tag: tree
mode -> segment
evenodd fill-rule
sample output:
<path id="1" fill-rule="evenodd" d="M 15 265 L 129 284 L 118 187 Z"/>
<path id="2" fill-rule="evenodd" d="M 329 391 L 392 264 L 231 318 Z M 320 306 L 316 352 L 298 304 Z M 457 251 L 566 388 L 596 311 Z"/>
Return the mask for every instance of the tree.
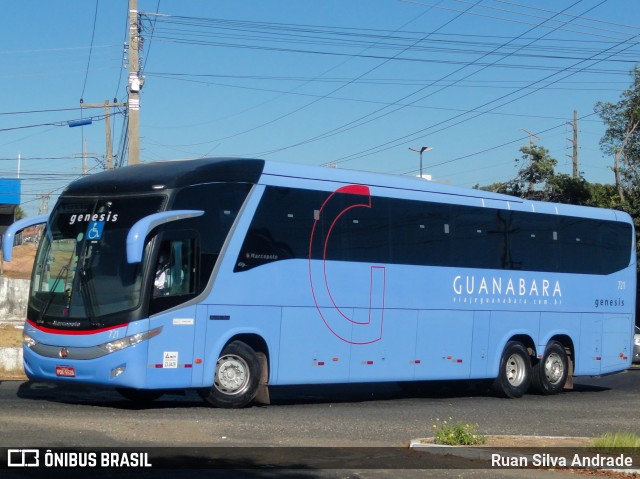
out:
<path id="1" fill-rule="evenodd" d="M 14 213 L 14 220 L 17 221 L 26 217 L 27 216 L 23 209 L 19 206 L 17 206 Z"/>
<path id="2" fill-rule="evenodd" d="M 612 184 L 605 184 L 593 183 L 587 185 L 590 192 L 590 198 L 585 204 L 588 206 L 621 210 L 621 200 L 618 194 L 618 191 L 616 186 Z"/>
<path id="3" fill-rule="evenodd" d="M 520 158 L 516 158 L 516 163 L 521 165 L 520 169 L 517 176 L 514 181 L 514 186 L 521 197 L 529 199 L 533 199 L 546 200 L 551 180 L 555 173 L 555 167 L 557 164 L 557 160 L 551 157 L 548 150 L 543 147 L 532 144 L 529 146 L 524 146 L 520 148 L 522 155 Z"/>
<path id="4" fill-rule="evenodd" d="M 581 176 L 576 178 L 566 174 L 553 174 L 547 182 L 547 188 L 545 200 L 560 203 L 566 203 L 580 205 L 589 205 L 592 198 L 592 192 L 591 185 Z"/>
<path id="5" fill-rule="evenodd" d="M 517 176 L 513 179 L 506 182 L 496 183 L 482 187 L 476 184 L 475 188 L 519 197 L 527 199 L 562 203 L 610 208 L 619 208 L 620 201 L 613 185 L 590 184 L 581 176 L 575 178 L 569 175 L 555 172 L 557 160 L 551 157 L 548 150 L 543 147 L 533 144 L 519 148 L 523 155 L 515 160 L 520 166 Z"/>
<path id="6" fill-rule="evenodd" d="M 605 134 L 600 142 L 602 151 L 607 155 L 615 157 L 613 168 L 621 207 L 633 217 L 636 227 L 637 243 L 640 248 L 640 86 L 640 66 L 635 66 L 631 73 L 633 80 L 630 88 L 623 92 L 618 103 L 598 102 L 595 107 L 595 112 L 599 114 L 607 127 Z"/>
<path id="7" fill-rule="evenodd" d="M 631 73 L 633 78 L 632 86 L 623 92 L 619 103 L 601 102 L 596 103 L 595 110 L 602 119 L 607 127 L 605 134 L 600 142 L 601 149 L 607 155 L 614 157 L 614 170 L 616 185 L 620 198 L 625 201 L 627 195 L 637 196 L 640 185 L 640 66 L 635 66 Z M 631 203 L 638 203 L 637 198 L 631 200 Z"/>

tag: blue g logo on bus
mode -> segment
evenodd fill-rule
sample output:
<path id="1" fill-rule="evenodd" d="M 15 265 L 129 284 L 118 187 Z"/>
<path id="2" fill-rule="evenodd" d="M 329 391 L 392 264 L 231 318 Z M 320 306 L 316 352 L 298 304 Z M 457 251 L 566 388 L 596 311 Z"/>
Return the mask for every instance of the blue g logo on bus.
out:
<path id="1" fill-rule="evenodd" d="M 362 318 L 356 318 L 355 312 L 344 312 L 336 302 L 330 288 L 327 270 L 327 249 L 334 227 L 345 213 L 355 208 L 371 208 L 371 197 L 369 188 L 361 185 L 348 185 L 340 188 L 333 192 L 325 201 L 316 215 L 311 234 L 309 249 L 309 276 L 312 295 L 319 314 L 327 328 L 337 337 L 344 342 L 358 345 L 375 343 L 383 338 L 384 304 L 386 280 L 386 269 L 382 266 L 368 265 L 369 283 L 363 285 L 369 291 L 369 300 L 368 309 Z M 314 241 L 321 241 L 319 223 L 327 213 L 328 207 L 336 198 L 336 193 L 358 195 L 352 202 L 335 215 L 327 229 L 322 246 L 322 262 L 313 259 L 313 249 Z M 324 226 L 328 225 L 329 221 L 323 219 Z M 362 268 L 363 264 L 352 266 Z M 357 283 L 349 286 L 358 287 Z"/>

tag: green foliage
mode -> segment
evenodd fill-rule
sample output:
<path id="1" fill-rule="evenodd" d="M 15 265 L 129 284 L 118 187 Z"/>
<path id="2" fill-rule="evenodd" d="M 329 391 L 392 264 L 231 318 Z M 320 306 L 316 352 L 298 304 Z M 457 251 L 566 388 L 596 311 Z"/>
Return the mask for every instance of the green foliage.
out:
<path id="1" fill-rule="evenodd" d="M 640 436 L 633 433 L 607 433 L 593 440 L 593 444 L 596 449 L 621 448 L 640 448 Z"/>
<path id="2" fill-rule="evenodd" d="M 529 199 L 536 199 L 545 200 L 548 195 L 548 190 L 550 187 L 550 182 L 554 176 L 554 169 L 557 164 L 557 160 L 551 157 L 548 150 L 543 147 L 531 144 L 530 146 L 523 146 L 520 150 L 522 154 L 521 158 L 516 158 L 515 162 L 521 165 L 518 174 L 511 184 L 518 196 L 525 197 Z"/>
<path id="3" fill-rule="evenodd" d="M 543 147 L 535 145 L 521 147 L 521 157 L 515 160 L 520 166 L 517 176 L 512 180 L 501 183 L 496 183 L 482 187 L 477 184 L 474 188 L 534 200 L 583 205 L 593 205 L 591 186 L 582 176 L 575 178 L 565 174 L 555 174 L 555 168 L 558 160 L 550 156 L 549 151 Z"/>
<path id="4" fill-rule="evenodd" d="M 618 191 L 619 206 L 634 218 L 636 229 L 638 247 L 640 247 L 640 66 L 635 66 L 631 72 L 632 80 L 631 86 L 621 94 L 620 100 L 616 103 L 604 102 L 598 102 L 595 107 L 595 112 L 599 114 L 607 127 L 605 134 L 601 140 L 600 145 L 603 152 L 617 160 L 617 165 L 613 168 L 616 175 L 616 187 Z"/>
<path id="5" fill-rule="evenodd" d="M 486 443 L 486 437 L 478 433 L 478 424 L 458 423 L 451 424 L 444 420 L 441 424 L 439 419 L 436 419 L 437 424 L 432 425 L 435 430 L 435 443 L 445 445 L 477 445 Z"/>
<path id="6" fill-rule="evenodd" d="M 591 193 L 589 184 L 582 176 L 575 178 L 566 174 L 552 174 L 547 183 L 546 196 L 546 200 L 561 203 L 567 203 L 579 205 L 588 205 L 591 199 Z"/>
<path id="7" fill-rule="evenodd" d="M 637 171 L 640 164 L 640 66 L 635 66 L 631 73 L 633 81 L 631 87 L 623 92 L 618 103 L 602 102 L 596 103 L 595 112 L 599 114 L 607 127 L 605 134 L 600 142 L 601 148 L 604 153 L 612 156 L 620 152 L 623 165 L 623 181 L 638 183 Z"/>
<path id="8" fill-rule="evenodd" d="M 622 209 L 620 196 L 619 196 L 617 188 L 612 184 L 586 183 L 589 191 L 589 199 L 585 204 L 589 206 L 614 209 Z"/>
<path id="9" fill-rule="evenodd" d="M 14 220 L 17 221 L 26 217 L 27 216 L 23 209 L 19 206 L 17 206 L 14 213 Z"/>

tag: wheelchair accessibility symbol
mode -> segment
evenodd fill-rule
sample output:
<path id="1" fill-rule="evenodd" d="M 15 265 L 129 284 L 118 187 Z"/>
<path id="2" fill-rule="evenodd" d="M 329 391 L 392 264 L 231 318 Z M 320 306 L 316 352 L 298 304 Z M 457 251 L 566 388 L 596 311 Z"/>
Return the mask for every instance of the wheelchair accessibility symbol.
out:
<path id="1" fill-rule="evenodd" d="M 86 234 L 86 239 L 90 241 L 97 241 L 101 239 L 105 225 L 105 221 L 93 221 L 89 223 L 88 228 Z"/>

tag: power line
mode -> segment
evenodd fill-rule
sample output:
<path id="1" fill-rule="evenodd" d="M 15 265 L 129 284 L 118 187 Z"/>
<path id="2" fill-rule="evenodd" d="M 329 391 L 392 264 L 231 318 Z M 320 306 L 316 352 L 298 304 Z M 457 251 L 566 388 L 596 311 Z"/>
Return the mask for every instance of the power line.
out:
<path id="1" fill-rule="evenodd" d="M 406 48 L 394 56 L 389 58 L 369 69 L 355 78 L 350 80 L 329 92 L 295 109 L 277 117 L 253 127 L 213 141 L 220 141 L 242 135 L 274 123 L 292 115 L 322 100 L 327 98 L 350 85 L 355 81 L 366 76 L 367 75 L 383 66 L 390 60 L 406 51 Z M 404 24 L 401 28 L 411 23 L 422 16 L 426 14 L 426 12 L 421 13 Z M 424 37 L 414 42 L 413 45 L 427 38 L 432 33 L 429 33 Z M 437 29 L 439 30 L 453 21 L 453 20 L 447 22 L 442 26 Z M 348 55 L 350 60 L 355 55 Z M 370 47 L 366 47 L 362 52 L 366 51 Z M 332 67 L 327 71 L 331 71 L 336 67 Z M 484 0 L 476 0 L 480 2 Z"/>
<path id="2" fill-rule="evenodd" d="M 270 154 L 294 147 L 299 146 L 342 133 L 389 115 L 406 107 L 399 104 L 401 102 L 421 92 L 434 85 L 435 81 L 425 86 L 405 96 L 394 102 L 397 107 L 391 111 L 388 111 L 389 107 L 385 106 L 375 111 L 321 134 L 289 146 L 260 153 L 261 154 Z M 471 62 L 441 77 L 439 81 L 445 80 L 464 70 L 470 66 L 478 66 L 478 63 L 490 54 L 501 50 L 502 46 L 508 45 L 533 31 L 537 27 L 533 27 L 496 48 L 491 52 L 485 54 Z M 470 73 L 465 76 L 454 81 L 452 85 L 442 87 L 437 90 L 419 98 L 411 101 L 411 104 L 421 101 L 442 91 L 454 85 L 460 81 L 465 80 L 496 64 L 500 61 L 510 57 L 514 52 L 504 54 L 500 59 L 492 61 L 494 62 Z M 538 39 L 543 38 L 552 33 L 549 32 L 529 42 L 529 45 L 535 43 Z M 341 163 L 347 161 L 351 158 L 345 157 L 330 163 Z M 582 2 L 582 0 L 579 0 L 563 10 L 563 12 Z M 553 17 L 542 22 L 543 23 L 552 19 Z"/>
<path id="3" fill-rule="evenodd" d="M 533 23 L 521 20 L 499 17 L 492 15 L 484 14 L 476 12 L 472 12 L 471 15 L 512 23 L 529 25 L 533 25 Z M 609 33 L 613 33 L 623 35 L 628 35 L 628 32 L 623 32 L 586 25 L 576 24 L 569 19 L 563 26 L 569 23 L 575 24 L 579 27 L 584 27 L 590 30 L 601 31 Z M 431 4 L 415 0 L 400 0 L 406 3 L 411 3 L 427 7 L 435 8 L 456 13 L 455 12 L 461 11 L 454 8 L 441 7 L 437 7 Z M 607 38 L 617 38 L 607 35 L 587 32 L 580 30 L 574 30 L 565 28 L 558 28 L 558 30 L 567 32 L 585 34 L 598 37 Z M 506 12 L 523 16 L 538 18 L 544 18 L 539 16 L 512 11 L 506 10 Z M 585 18 L 582 16 L 577 16 L 562 14 L 568 16 L 572 19 Z M 454 1 L 467 4 L 469 2 L 462 0 L 452 0 Z M 547 11 L 555 16 L 557 16 L 559 12 L 549 11 Z M 493 7 L 482 7 L 485 8 L 499 10 Z M 549 26 L 543 28 L 554 28 Z"/>
<path id="4" fill-rule="evenodd" d="M 398 138 L 386 142 L 351 155 L 332 161 L 332 163 L 338 163 L 366 156 L 376 150 L 376 153 L 387 150 L 396 146 L 388 146 L 392 144 L 405 141 L 415 141 L 415 136 L 436 127 L 457 119 L 467 114 L 478 113 L 471 117 L 455 122 L 431 133 L 437 133 L 444 130 L 461 124 L 486 114 L 484 111 L 479 112 L 479 109 L 506 98 L 523 90 L 520 89 L 516 91 L 486 103 L 459 115 L 452 117 Z M 544 88 L 540 87 L 534 90 L 489 109 L 489 112 L 497 109 L 512 103 Z M 637 34 L 626 40 L 621 42 L 616 46 L 621 46 L 640 35 Z M 553 81 L 554 84 L 573 75 L 578 72 L 570 72 L 567 76 Z M 554 74 L 532 83 L 534 85 L 550 78 L 557 74 Z M 593 60 L 596 64 L 604 60 Z M 625 49 L 628 49 L 635 45 L 632 44 Z M 583 69 L 589 68 L 585 66 Z"/>
<path id="5" fill-rule="evenodd" d="M 371 31 L 354 29 L 342 29 L 330 27 L 323 27 L 304 25 L 280 24 L 261 22 L 251 22 L 230 20 L 210 19 L 192 17 L 158 16 L 158 22 L 172 23 L 179 26 L 225 29 L 238 31 L 249 30 L 266 33 L 278 28 L 277 32 L 273 34 L 274 41 L 288 38 L 292 39 L 304 35 L 315 36 L 319 34 L 348 36 L 361 35 L 365 38 L 378 38 L 371 34 Z M 341 55 L 355 58 L 355 54 L 324 51 L 324 52 L 295 49 L 272 48 L 263 44 L 257 45 L 243 45 L 215 42 L 209 42 L 200 38 L 191 39 L 177 38 L 170 30 L 163 30 L 166 38 L 170 38 L 174 41 L 204 45 L 272 50 L 291 52 L 324 54 L 329 55 Z M 488 63 L 472 62 L 459 62 L 443 59 L 430 60 L 431 61 L 458 64 L 466 66 L 472 65 L 484 67 L 493 66 L 501 68 L 523 68 L 540 70 L 549 69 L 560 72 L 566 72 L 567 68 L 542 65 L 526 65 L 500 64 L 496 61 Z M 301 110 L 297 109 L 293 111 L 249 129 L 210 141 L 212 143 L 250 132 L 286 117 Z M 508 55 L 498 53 L 495 48 L 488 53 L 502 55 L 499 61 L 510 56 L 517 56 L 535 42 L 545 37 L 539 37 L 525 45 L 513 45 L 514 50 Z M 424 61 L 424 59 L 414 59 L 401 57 L 397 54 L 393 56 L 383 55 L 366 55 L 360 54 L 359 57 L 387 60 L 391 59 L 413 61 Z M 564 22 L 564 26 L 574 19 L 581 18 L 585 19 L 584 12 L 581 16 L 564 14 L 568 8 L 560 12 L 553 12 L 554 16 L 564 15 L 573 19 Z M 175 31 L 204 37 L 202 30 L 183 30 Z M 577 59 L 584 60 L 585 56 L 581 57 L 566 55 L 552 55 L 558 59 Z M 623 57 L 617 59 L 609 56 L 608 61 L 631 62 Z M 620 70 L 599 70 L 600 73 L 624 73 Z M 406 51 L 413 47 L 417 47 L 420 42 L 416 41 L 414 45 L 401 47 Z M 325 98 L 331 98 L 332 93 L 317 97 L 318 101 Z M 582 50 L 592 57 L 595 50 Z M 553 31 L 562 30 L 562 25 L 553 27 Z M 537 55 L 539 57 L 549 59 L 550 55 Z M 501 45 L 502 49 L 514 40 Z M 271 150 L 263 153 L 268 154 L 279 150 Z M 518 37 L 520 39 L 526 38 L 526 34 Z M 397 39 L 397 36 L 387 35 L 392 38 Z M 526 54 L 529 58 L 536 55 Z M 164 38 L 156 34 L 157 39 Z M 375 46 L 380 46 L 381 42 L 377 42 Z M 589 71 L 595 73 L 596 68 Z M 358 80 L 349 80 L 353 83 Z M 438 31 L 430 33 L 435 35 Z M 399 44 L 393 46 L 400 48 Z M 217 32 L 215 36 L 221 36 Z M 258 38 L 264 39 L 264 37 L 253 37 Z M 402 104 L 400 99 L 397 103 Z"/>
<path id="6" fill-rule="evenodd" d="M 526 136 L 505 142 L 495 146 L 486 148 L 475 152 L 437 163 L 428 165 L 432 168 L 452 163 L 496 150 L 515 144 L 519 143 L 529 138 L 529 136 Z M 535 135 L 541 135 L 559 128 L 566 126 L 566 122 L 562 123 L 546 129 L 535 132 Z M 597 114 L 595 113 L 591 113 L 580 118 L 580 120 L 586 119 Z M 419 170 L 411 170 L 404 173 L 404 175 L 411 174 L 416 172 Z"/>
<path id="7" fill-rule="evenodd" d="M 158 0 L 156 5 L 155 12 L 152 23 L 150 28 L 151 32 L 149 39 L 146 43 L 147 49 L 144 59 L 143 66 L 141 71 L 144 72 L 148 59 L 150 53 L 151 45 L 154 37 L 157 18 L 158 18 L 158 14 L 160 7 L 161 0 Z M 146 15 L 141 13 L 140 16 Z"/>
<path id="8" fill-rule="evenodd" d="M 174 32 L 190 33 L 195 37 L 205 37 L 206 30 L 215 29 L 216 33 L 207 36 L 222 36 L 218 31 L 223 30 L 233 32 L 249 32 L 255 34 L 274 32 L 274 37 L 295 39 L 297 43 L 306 38 L 323 35 L 339 38 L 375 38 L 381 35 L 388 37 L 388 30 L 379 30 L 351 27 L 344 27 L 321 25 L 299 24 L 214 18 L 194 17 L 162 14 L 157 16 L 160 24 L 173 25 L 179 28 L 172 29 L 166 28 L 162 30 L 170 34 Z M 549 15 L 569 17 L 565 24 L 570 23 L 587 29 L 578 31 L 550 26 L 544 28 L 554 29 L 602 38 L 604 36 L 590 31 L 614 33 L 619 37 L 629 35 L 629 30 L 637 30 L 638 26 L 619 24 L 602 21 L 595 18 L 549 10 L 542 10 Z M 531 25 L 536 23 L 519 21 L 473 12 L 467 14 L 489 18 L 493 20 Z M 426 7 L 460 13 L 464 11 L 440 6 L 443 2 L 432 4 L 416 2 L 404 2 L 413 3 Z M 576 23 L 577 18 L 591 23 L 621 27 L 621 31 Z M 546 17 L 510 10 L 510 14 L 523 17 L 533 17 L 539 20 Z M 478 8 L 495 8 L 481 4 Z M 396 30 L 394 33 L 409 33 Z M 398 39 L 393 35 L 390 39 Z M 471 1 L 463 2 L 468 5 Z M 535 10 L 534 6 L 528 8 Z M 146 13 L 146 16 L 154 15 Z M 554 20 L 560 23 L 562 20 Z"/>
<path id="9" fill-rule="evenodd" d="M 32 110 L 22 111 L 4 112 L 0 112 L 0 116 L 9 115 L 18 115 L 27 114 L 46 113 L 56 112 L 75 111 L 79 111 L 83 109 L 80 107 L 73 107 L 71 108 L 64 108 L 50 109 Z"/>
<path id="10" fill-rule="evenodd" d="M 93 47 L 96 27 L 98 10 L 99 0 L 96 0 L 94 15 L 92 31 L 90 46 L 86 69 L 80 101 L 82 104 L 84 95 L 88 77 Z"/>
<path id="11" fill-rule="evenodd" d="M 63 126 L 69 126 L 69 122 L 78 121 L 78 119 L 74 119 L 72 120 L 67 120 L 52 122 L 41 123 L 35 124 L 4 128 L 0 128 L 0 132 L 7 131 L 26 129 L 48 126 L 60 127 Z M 104 120 L 107 115 L 97 115 L 86 118 L 83 120 L 99 121 Z"/>

